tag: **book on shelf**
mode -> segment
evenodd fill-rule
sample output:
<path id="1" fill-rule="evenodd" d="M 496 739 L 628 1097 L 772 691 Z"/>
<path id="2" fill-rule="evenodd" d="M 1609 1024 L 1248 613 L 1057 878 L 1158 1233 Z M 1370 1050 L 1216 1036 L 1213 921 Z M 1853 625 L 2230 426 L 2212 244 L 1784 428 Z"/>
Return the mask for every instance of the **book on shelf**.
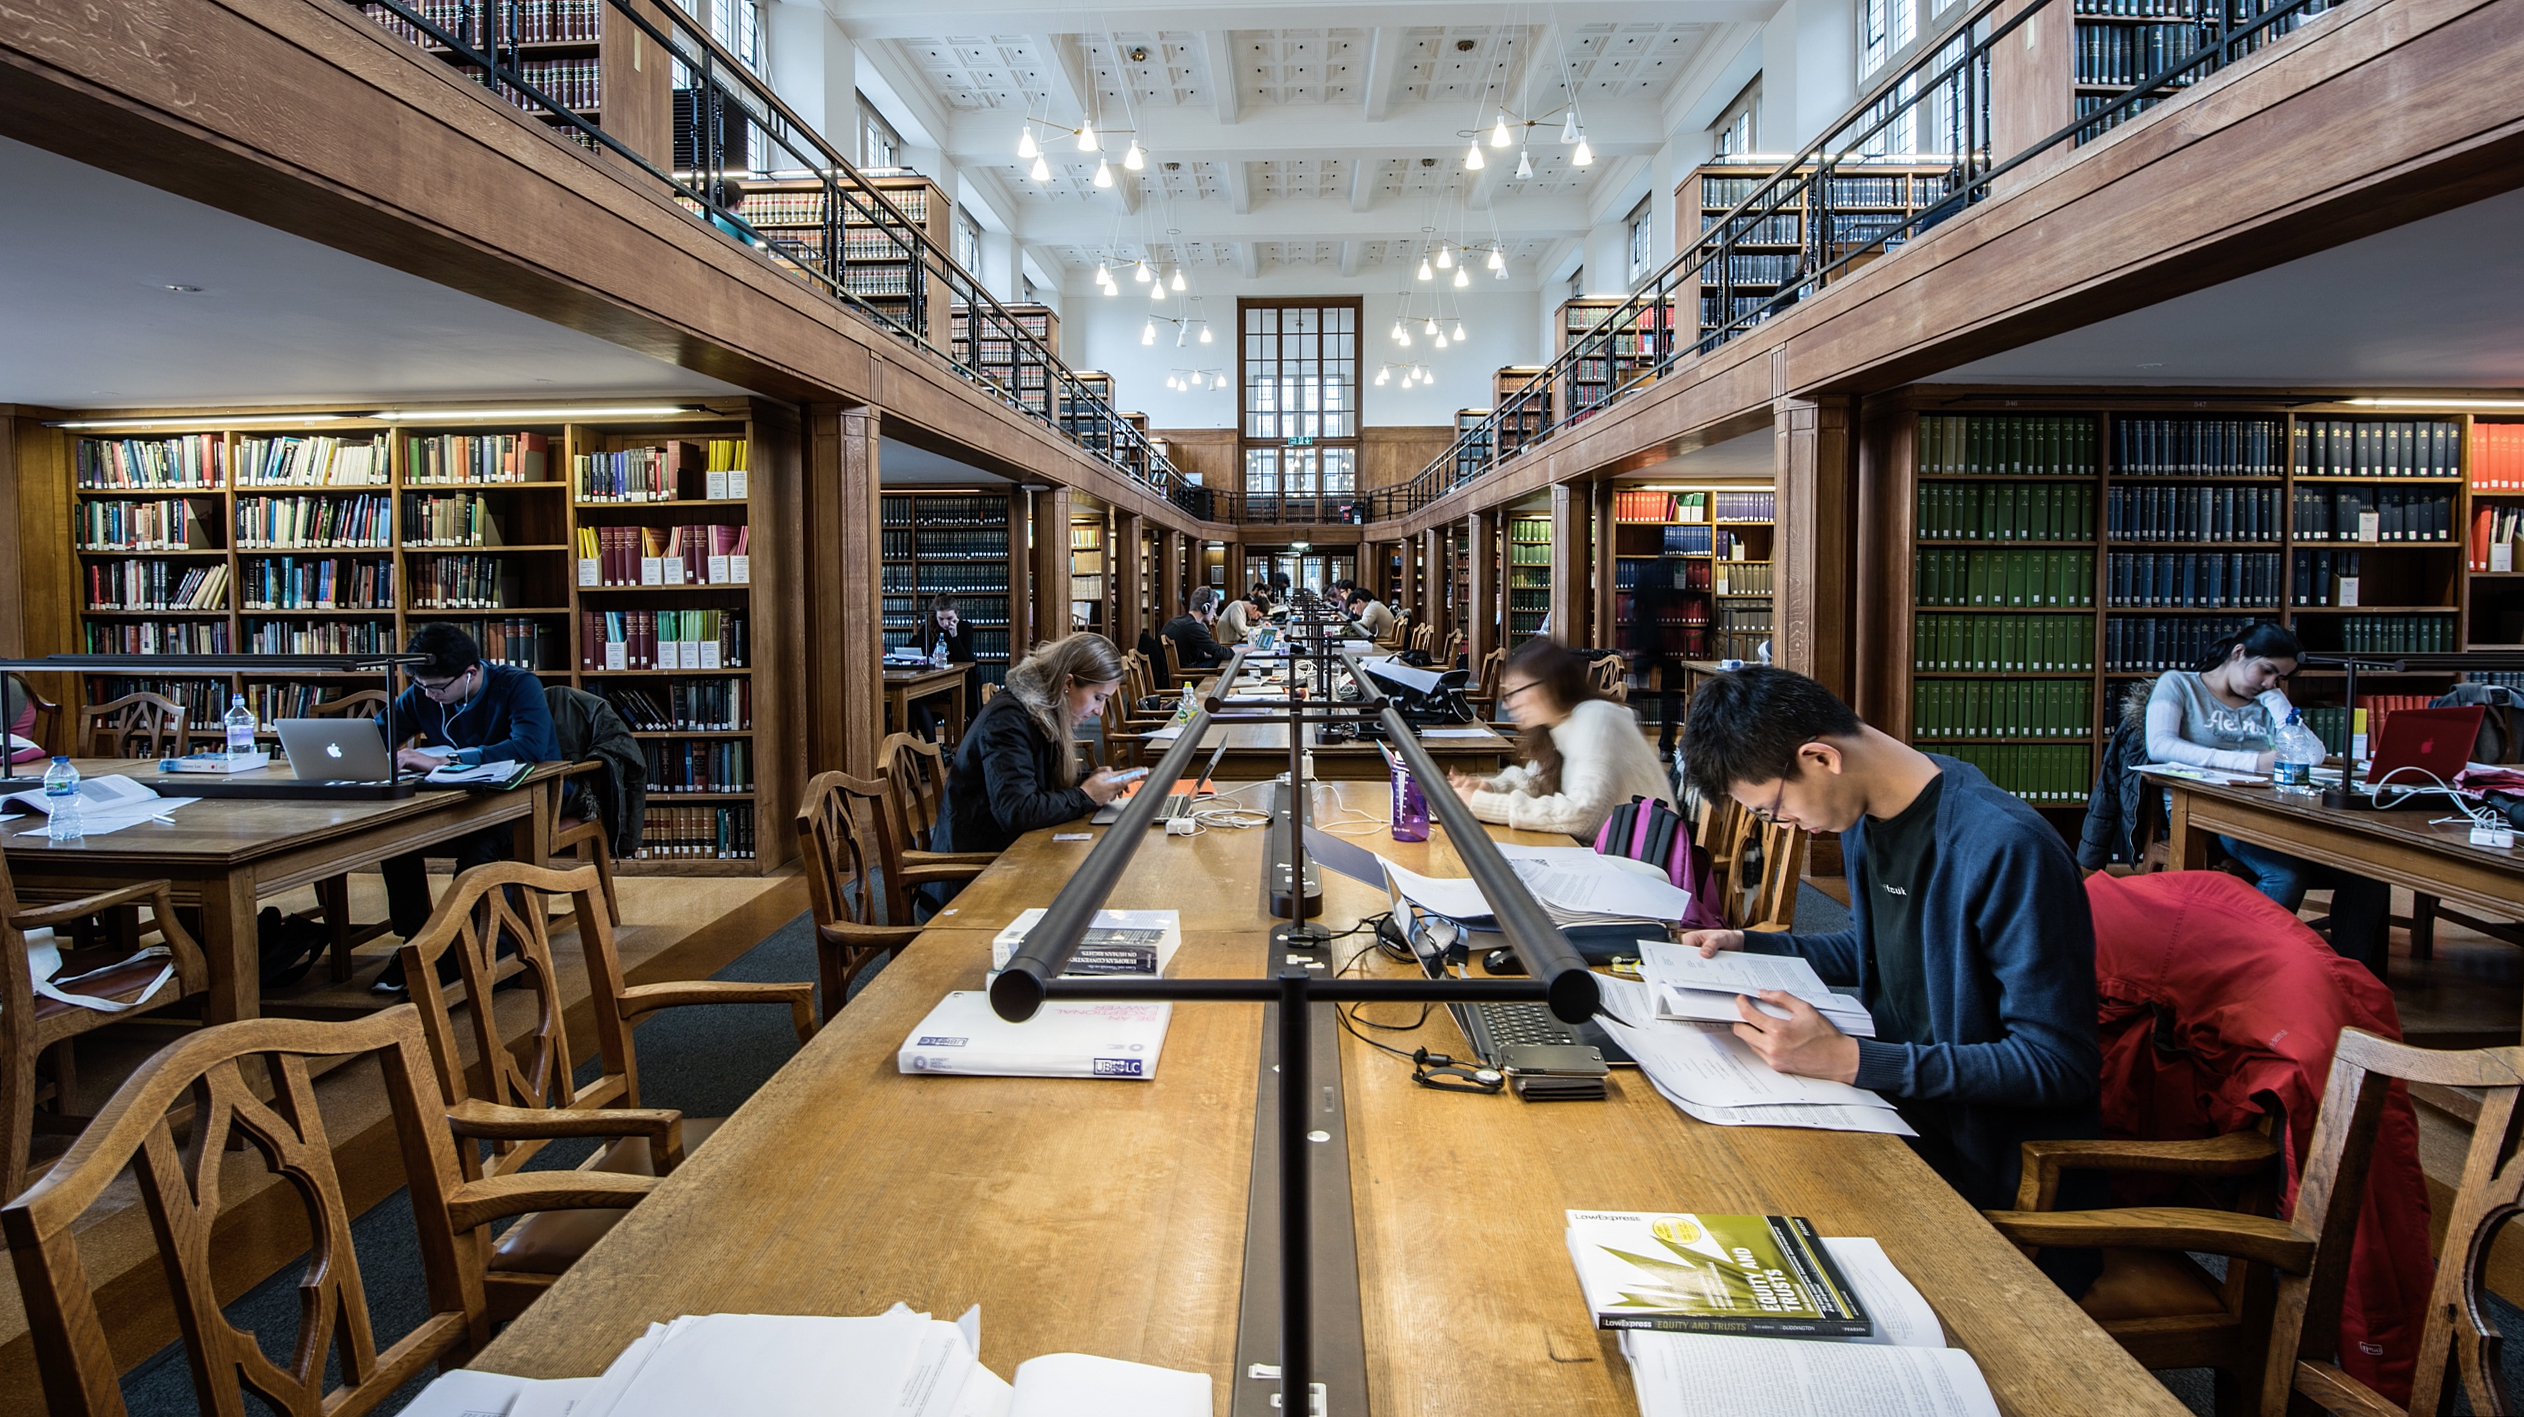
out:
<path id="1" fill-rule="evenodd" d="M 406 485 L 457 484 L 494 484 L 540 482 L 549 479 L 550 435 L 532 432 L 490 435 L 444 434 L 411 436 L 406 443 Z"/>
<path id="2" fill-rule="evenodd" d="M 336 556 L 301 557 L 284 555 L 242 558 L 239 565 L 241 608 L 249 610 L 392 610 L 395 605 L 394 565 L 391 559 Z"/>
<path id="3" fill-rule="evenodd" d="M 2091 615 L 1966 615 L 1919 612 L 1914 623 L 1914 671 L 1924 673 L 2091 673 L 2094 667 L 2094 623 Z"/>
<path id="4" fill-rule="evenodd" d="M 1768 491 L 1719 491 L 1711 494 L 1711 514 L 1717 521 L 1769 522 L 1775 519 L 1776 494 Z"/>
<path id="5" fill-rule="evenodd" d="M 669 741 L 643 740 L 642 749 L 647 761 L 650 794 L 737 793 L 753 791 L 752 744 L 745 739 L 690 739 Z"/>
<path id="6" fill-rule="evenodd" d="M 751 803 L 714 806 L 666 806 L 652 801 L 645 810 L 639 853 L 640 859 L 694 859 L 749 860 L 756 858 L 756 817 Z"/>
<path id="7" fill-rule="evenodd" d="M 1927 540 L 2046 541 L 2084 541 L 2093 539 L 2093 489 L 2067 482 L 1922 482 L 1917 489 L 1917 536 Z"/>
<path id="8" fill-rule="evenodd" d="M 2112 552 L 2108 557 L 2106 605 L 2118 608 L 2210 608 L 2222 606 L 2277 608 L 2281 602 L 2282 552 Z"/>
<path id="9" fill-rule="evenodd" d="M 2080 549 L 1944 550 L 1925 548 L 1916 551 L 1915 586 L 1917 603 L 1922 606 L 2015 608 L 2092 607 L 2095 599 L 2096 552 Z"/>
<path id="10" fill-rule="evenodd" d="M 413 557 L 411 594 L 414 609 L 493 609 L 515 604 L 519 595 L 519 577 L 508 557 L 455 553 Z"/>
<path id="11" fill-rule="evenodd" d="M 2082 415 L 1922 415 L 1919 420 L 1918 470 L 1927 475 L 2084 477 L 2095 475 L 2092 419 Z"/>
<path id="12" fill-rule="evenodd" d="M 747 524 L 675 525 L 671 526 L 582 526 L 577 529 L 575 551 L 580 587 L 618 587 L 706 585 L 732 586 L 750 584 L 750 530 Z"/>
<path id="13" fill-rule="evenodd" d="M 2263 486 L 2220 486 L 2186 484 L 2157 486 L 2115 486 L 2106 493 L 2106 535 L 2108 540 L 2159 542 L 2275 542 L 2281 539 L 2278 517 L 2279 488 Z M 2307 492 L 2299 487 L 2296 505 L 2303 507 Z"/>
<path id="14" fill-rule="evenodd" d="M 389 548 L 393 540 L 392 507 L 388 494 L 239 496 L 234 507 L 234 545 L 241 549 L 289 549 L 339 547 Z"/>
<path id="15" fill-rule="evenodd" d="M 2448 542 L 2454 539 L 2454 497 L 2451 491 L 2435 492 L 2418 489 L 2365 487 L 2319 484 L 2294 488 L 2293 536 L 2295 540 L 2375 543 Z"/>
<path id="16" fill-rule="evenodd" d="M 154 489 L 170 488 L 215 489 L 224 485 L 223 466 L 225 443 L 219 434 L 198 434 L 165 438 L 81 439 L 75 444 L 74 457 L 77 487 L 86 490 Z"/>
<path id="17" fill-rule="evenodd" d="M 391 481 L 388 436 L 380 433 L 363 440 L 317 435 L 241 436 L 236 446 L 233 471 L 234 486 L 302 486 L 383 485 Z"/>
<path id="18" fill-rule="evenodd" d="M 2117 416 L 2111 421 L 2114 472 L 2127 476 L 2276 477 L 2283 471 L 2285 429 L 2276 417 L 2210 418 L 2172 418 Z"/>
<path id="19" fill-rule="evenodd" d="M 195 563 L 155 560 L 92 562 L 86 569 L 88 584 L 88 609 L 95 611 L 225 611 L 230 580 L 229 567 L 223 562 Z"/>
<path id="20" fill-rule="evenodd" d="M 728 610 L 672 610 L 581 611 L 581 669 L 590 671 L 713 670 L 745 667 L 747 643 L 745 616 Z"/>
<path id="21" fill-rule="evenodd" d="M 2298 476 L 2419 477 L 2453 477 L 2459 475 L 2459 423 L 2444 419 L 2299 418 L 2297 425 L 2295 470 Z"/>
<path id="22" fill-rule="evenodd" d="M 2471 532 L 2467 545 L 2467 568 L 2474 571 L 2508 573 L 2518 569 L 2517 542 L 2524 541 L 2524 505 L 2504 505 L 2484 503 L 2474 508 Z"/>
<path id="23" fill-rule="evenodd" d="M 2292 601 L 2295 606 L 2326 606 L 2353 607 L 2358 605 L 2361 583 L 2362 554 L 2354 551 L 2297 549 L 2293 554 Z"/>
<path id="24" fill-rule="evenodd" d="M 2476 492 L 2524 492 L 2524 423 L 2498 423 L 2476 420 L 2471 427 L 2470 454 L 2470 487 Z"/>
<path id="25" fill-rule="evenodd" d="M 2050 739 L 2085 738 L 2094 731 L 2092 681 L 2081 679 L 1957 679 L 1931 678 L 1913 680 L 1914 737 L 1933 740 L 2000 738 Z"/>
<path id="26" fill-rule="evenodd" d="M 563 662 L 557 651 L 560 631 L 548 628 L 534 617 L 460 618 L 449 620 L 476 640 L 485 661 L 529 670 L 560 667 Z"/>
<path id="27" fill-rule="evenodd" d="M 674 732 L 751 731 L 751 680 L 738 678 L 711 679 L 669 678 L 662 690 L 645 685 L 633 686 L 610 683 L 599 691 L 636 732 Z"/>
<path id="28" fill-rule="evenodd" d="M 2105 668 L 2107 672 L 2152 674 L 2175 669 L 2189 669 L 2205 657 L 2212 647 L 2229 636 L 2243 632 L 2266 616 L 2181 616 L 2112 615 L 2105 622 Z"/>
<path id="29" fill-rule="evenodd" d="M 230 644 L 227 624 L 223 621 L 173 621 L 141 620 L 124 622 L 90 622 L 84 626 L 85 652 L 104 654 L 212 654 L 229 652 Z"/>
<path id="30" fill-rule="evenodd" d="M 2396 655 L 2452 652 L 2455 647 L 2455 621 L 2452 607 L 2440 613 L 2393 613 L 2338 617 L 2339 650 L 2354 654 Z"/>
<path id="31" fill-rule="evenodd" d="M 430 494 L 407 494 L 405 502 L 404 542 L 405 546 L 438 547 L 493 547 L 508 544 L 489 501 L 478 494 Z"/>
<path id="32" fill-rule="evenodd" d="M 75 507 L 80 550 L 139 551 L 214 549 L 215 522 L 189 499 L 173 498 L 157 501 L 91 498 Z"/>
<path id="33" fill-rule="evenodd" d="M 298 620 L 262 619 L 247 622 L 242 649 L 247 653 L 274 655 L 289 654 L 393 653 L 400 648 L 391 623 L 377 620 Z"/>
<path id="34" fill-rule="evenodd" d="M 2087 744 L 1956 744 L 1936 745 L 1937 750 L 1976 767 L 2001 789 L 2035 805 L 2081 806 L 2087 801 L 2093 780 L 2092 750 Z"/>

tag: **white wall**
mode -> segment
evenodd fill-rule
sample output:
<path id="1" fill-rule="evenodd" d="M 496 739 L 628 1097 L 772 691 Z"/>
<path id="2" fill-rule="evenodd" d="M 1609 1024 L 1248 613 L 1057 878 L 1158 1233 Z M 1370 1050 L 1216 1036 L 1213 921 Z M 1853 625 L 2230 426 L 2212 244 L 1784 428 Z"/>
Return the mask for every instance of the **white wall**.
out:
<path id="1" fill-rule="evenodd" d="M 1362 406 L 1368 426 L 1450 425 L 1460 407 L 1489 407 L 1491 375 L 1503 365 L 1543 362 L 1535 337 L 1537 293 L 1530 289 L 1483 291 L 1478 271 L 1473 289 L 1448 293 L 1447 310 L 1459 311 L 1468 337 L 1461 345 L 1451 342 L 1452 317 L 1440 323 L 1450 337 L 1449 349 L 1434 350 L 1416 317 L 1410 327 L 1413 344 L 1406 351 L 1390 338 L 1401 298 L 1389 291 L 1364 296 L 1361 350 Z M 1215 338 L 1210 346 L 1197 343 L 1197 329 L 1183 348 L 1174 345 L 1175 327 L 1160 320 L 1154 347 L 1138 342 L 1152 305 L 1125 276 L 1120 297 L 1073 294 L 1062 322 L 1063 355 L 1074 367 L 1111 373 L 1119 409 L 1149 413 L 1152 426 L 1170 428 L 1233 428 L 1237 415 L 1234 299 L 1206 300 Z M 1204 370 L 1227 377 L 1228 388 L 1179 393 L 1164 386 L 1170 371 Z M 1404 390 L 1399 367 L 1382 388 L 1372 383 L 1380 366 L 1414 361 L 1428 365 L 1433 381 Z M 1336 278 L 1309 291 L 1293 287 L 1286 294 L 1322 293 L 1341 284 Z M 1424 318 L 1429 303 L 1425 294 L 1415 301 Z M 1170 295 L 1163 307 L 1178 307 L 1183 297 Z"/>

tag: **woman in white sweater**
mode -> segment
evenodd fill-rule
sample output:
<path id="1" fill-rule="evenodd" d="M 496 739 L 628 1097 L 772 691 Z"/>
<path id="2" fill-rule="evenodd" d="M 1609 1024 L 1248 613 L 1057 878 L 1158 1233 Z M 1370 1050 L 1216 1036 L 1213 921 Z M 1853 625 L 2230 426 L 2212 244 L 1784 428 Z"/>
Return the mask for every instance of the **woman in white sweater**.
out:
<path id="1" fill-rule="evenodd" d="M 1498 705 L 1500 714 L 1521 726 L 1516 753 L 1521 762 L 1492 778 L 1455 774 L 1449 779 L 1479 819 L 1523 830 L 1563 832 L 1590 843 L 1611 811 L 1638 796 L 1673 803 L 1671 782 L 1629 708 L 1596 695 L 1588 681 L 1588 665 L 1581 656 L 1547 639 L 1535 638 L 1516 651 L 1503 668 Z"/>

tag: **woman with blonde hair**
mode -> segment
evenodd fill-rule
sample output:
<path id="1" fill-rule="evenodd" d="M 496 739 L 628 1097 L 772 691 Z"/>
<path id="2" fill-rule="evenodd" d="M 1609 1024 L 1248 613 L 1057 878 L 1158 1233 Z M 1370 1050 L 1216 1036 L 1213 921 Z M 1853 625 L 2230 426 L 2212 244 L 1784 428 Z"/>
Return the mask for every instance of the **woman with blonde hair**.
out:
<path id="1" fill-rule="evenodd" d="M 982 707 L 954 753 L 932 845 L 938 851 L 998 851 L 1025 833 L 1084 817 L 1120 793 L 1124 781 L 1108 769 L 1079 780 L 1073 738 L 1076 723 L 1099 716 L 1125 673 L 1120 653 L 1110 641 L 1095 633 L 1078 633 L 1038 646 L 1007 673 L 1003 690 Z"/>

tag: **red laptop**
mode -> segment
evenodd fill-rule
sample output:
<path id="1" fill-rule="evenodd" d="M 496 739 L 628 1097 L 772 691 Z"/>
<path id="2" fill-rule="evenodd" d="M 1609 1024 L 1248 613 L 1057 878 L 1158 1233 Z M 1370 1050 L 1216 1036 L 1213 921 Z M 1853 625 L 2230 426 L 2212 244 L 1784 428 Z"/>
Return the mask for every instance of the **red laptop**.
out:
<path id="1" fill-rule="evenodd" d="M 2386 717 L 2380 741 L 2374 746 L 2365 783 L 2370 789 L 2379 785 L 2408 790 L 2451 784 L 2467 764 L 2486 710 L 2480 705 L 2395 710 Z"/>

